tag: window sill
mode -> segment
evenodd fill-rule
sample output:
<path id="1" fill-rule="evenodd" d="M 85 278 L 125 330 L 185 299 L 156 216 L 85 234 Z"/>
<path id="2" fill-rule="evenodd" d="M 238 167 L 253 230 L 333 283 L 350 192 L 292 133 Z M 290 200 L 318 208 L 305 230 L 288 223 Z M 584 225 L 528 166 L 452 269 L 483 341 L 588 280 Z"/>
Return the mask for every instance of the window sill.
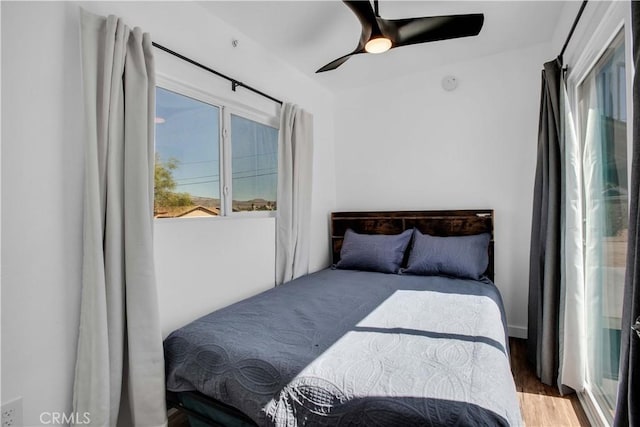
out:
<path id="1" fill-rule="evenodd" d="M 171 223 L 182 222 L 217 221 L 257 219 L 276 219 L 276 211 L 258 211 L 256 212 L 237 212 L 227 216 L 185 217 L 163 218 L 154 218 L 154 223 Z"/>

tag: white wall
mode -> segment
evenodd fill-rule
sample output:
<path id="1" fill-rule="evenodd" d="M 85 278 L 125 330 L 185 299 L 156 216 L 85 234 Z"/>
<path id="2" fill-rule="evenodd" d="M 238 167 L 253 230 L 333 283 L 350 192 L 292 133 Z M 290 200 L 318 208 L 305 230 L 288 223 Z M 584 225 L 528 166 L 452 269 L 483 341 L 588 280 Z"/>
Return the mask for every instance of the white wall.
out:
<path id="1" fill-rule="evenodd" d="M 70 411 L 78 325 L 80 292 L 83 159 L 79 62 L 78 4 L 57 2 L 29 3 L 2 2 L 2 231 L 2 401 L 23 396 L 25 425 L 38 425 L 41 411 Z M 115 14 L 151 33 L 155 41 L 195 58 L 275 96 L 295 102 L 314 114 L 314 188 L 313 193 L 311 266 L 314 271 L 329 263 L 328 214 L 335 207 L 333 100 L 328 92 L 208 13 L 196 3 L 98 2 L 82 5 L 97 14 Z M 271 286 L 274 278 L 274 220 L 270 218 L 252 219 L 198 219 L 157 222 L 156 247 L 160 313 L 164 334 L 200 315 Z M 273 104 L 242 91 L 231 93 L 229 86 L 162 53 L 155 54 L 159 73 L 205 87 L 232 101 L 251 104 L 263 110 L 277 111 Z M 232 37 L 241 40 L 238 50 L 231 47 Z"/>
<path id="2" fill-rule="evenodd" d="M 238 220 L 228 219 L 212 220 L 208 218 L 188 218 L 169 221 L 157 221 L 155 226 L 156 268 L 160 290 L 159 301 L 163 336 L 200 316 L 262 291 L 273 286 L 275 257 L 275 220 L 271 218 L 248 219 Z"/>
<path id="3" fill-rule="evenodd" d="M 76 16 L 71 7 L 58 4 L 20 4 L 2 2 L 2 11 L 2 329 L 2 399 L 7 401 L 19 396 L 24 396 L 25 425 L 36 425 L 40 411 L 69 410 L 79 313 L 82 206 L 81 202 L 82 168 L 81 130 L 78 123 L 80 108 L 78 91 L 79 71 L 76 65 L 79 61 Z"/>
<path id="4" fill-rule="evenodd" d="M 533 186 L 537 148 L 537 130 L 540 90 L 540 71 L 544 62 L 555 56 L 548 43 L 520 50 L 506 52 L 423 72 L 341 94 L 337 99 L 336 142 L 337 210 L 454 209 L 491 208 L 495 210 L 495 281 L 504 298 L 511 335 L 526 336 L 528 288 L 529 250 Z M 447 75 L 455 75 L 459 81 L 459 87 L 453 92 L 443 91 L 440 80 Z"/>

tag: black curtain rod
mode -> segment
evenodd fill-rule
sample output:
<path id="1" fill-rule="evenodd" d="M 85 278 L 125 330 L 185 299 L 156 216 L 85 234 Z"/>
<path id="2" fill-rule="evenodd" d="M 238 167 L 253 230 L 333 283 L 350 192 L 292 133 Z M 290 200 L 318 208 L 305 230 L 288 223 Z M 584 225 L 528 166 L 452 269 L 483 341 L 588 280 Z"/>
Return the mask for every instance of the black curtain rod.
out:
<path id="1" fill-rule="evenodd" d="M 579 21 L 588 2 L 588 0 L 584 0 L 575 18 L 569 33 L 565 41 L 561 51 L 558 57 L 559 57 L 561 64 L 563 61 L 563 56 L 572 37 Z"/>
<path id="2" fill-rule="evenodd" d="M 281 105 L 284 103 L 280 100 L 252 87 L 202 64 L 183 55 L 152 41 L 153 46 L 182 60 L 200 68 L 229 81 L 232 83 L 232 89 L 235 93 L 237 87 L 242 87 Z"/>

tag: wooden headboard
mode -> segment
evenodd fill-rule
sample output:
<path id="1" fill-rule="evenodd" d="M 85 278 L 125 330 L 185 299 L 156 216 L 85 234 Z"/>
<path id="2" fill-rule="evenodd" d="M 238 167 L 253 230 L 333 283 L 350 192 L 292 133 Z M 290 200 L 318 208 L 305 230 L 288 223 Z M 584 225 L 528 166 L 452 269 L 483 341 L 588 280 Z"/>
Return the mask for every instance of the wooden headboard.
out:
<path id="1" fill-rule="evenodd" d="M 444 211 L 411 211 L 347 212 L 335 212 L 331 214 L 331 229 L 332 263 L 337 263 L 340 258 L 340 252 L 345 232 L 349 228 L 358 233 L 367 234 L 397 234 L 409 229 L 416 228 L 423 233 L 438 236 L 458 236 L 485 233 L 491 234 L 491 240 L 489 246 L 489 263 L 485 275 L 492 280 L 494 279 L 494 250 L 493 227 L 493 210 L 446 210 Z"/>

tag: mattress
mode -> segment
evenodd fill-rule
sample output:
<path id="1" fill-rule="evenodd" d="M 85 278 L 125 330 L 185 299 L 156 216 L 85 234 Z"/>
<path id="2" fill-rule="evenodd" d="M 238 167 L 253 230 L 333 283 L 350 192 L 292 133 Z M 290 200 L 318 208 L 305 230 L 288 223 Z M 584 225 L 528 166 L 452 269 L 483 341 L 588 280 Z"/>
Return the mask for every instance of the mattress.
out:
<path id="1" fill-rule="evenodd" d="M 428 277 L 327 269 L 298 279 L 207 315 L 173 332 L 164 341 L 168 391 L 196 391 L 239 409 L 260 425 L 271 426 L 326 425 L 521 425 L 522 421 L 509 364 L 504 312 L 499 291 L 489 280 L 477 281 L 435 276 Z"/>

